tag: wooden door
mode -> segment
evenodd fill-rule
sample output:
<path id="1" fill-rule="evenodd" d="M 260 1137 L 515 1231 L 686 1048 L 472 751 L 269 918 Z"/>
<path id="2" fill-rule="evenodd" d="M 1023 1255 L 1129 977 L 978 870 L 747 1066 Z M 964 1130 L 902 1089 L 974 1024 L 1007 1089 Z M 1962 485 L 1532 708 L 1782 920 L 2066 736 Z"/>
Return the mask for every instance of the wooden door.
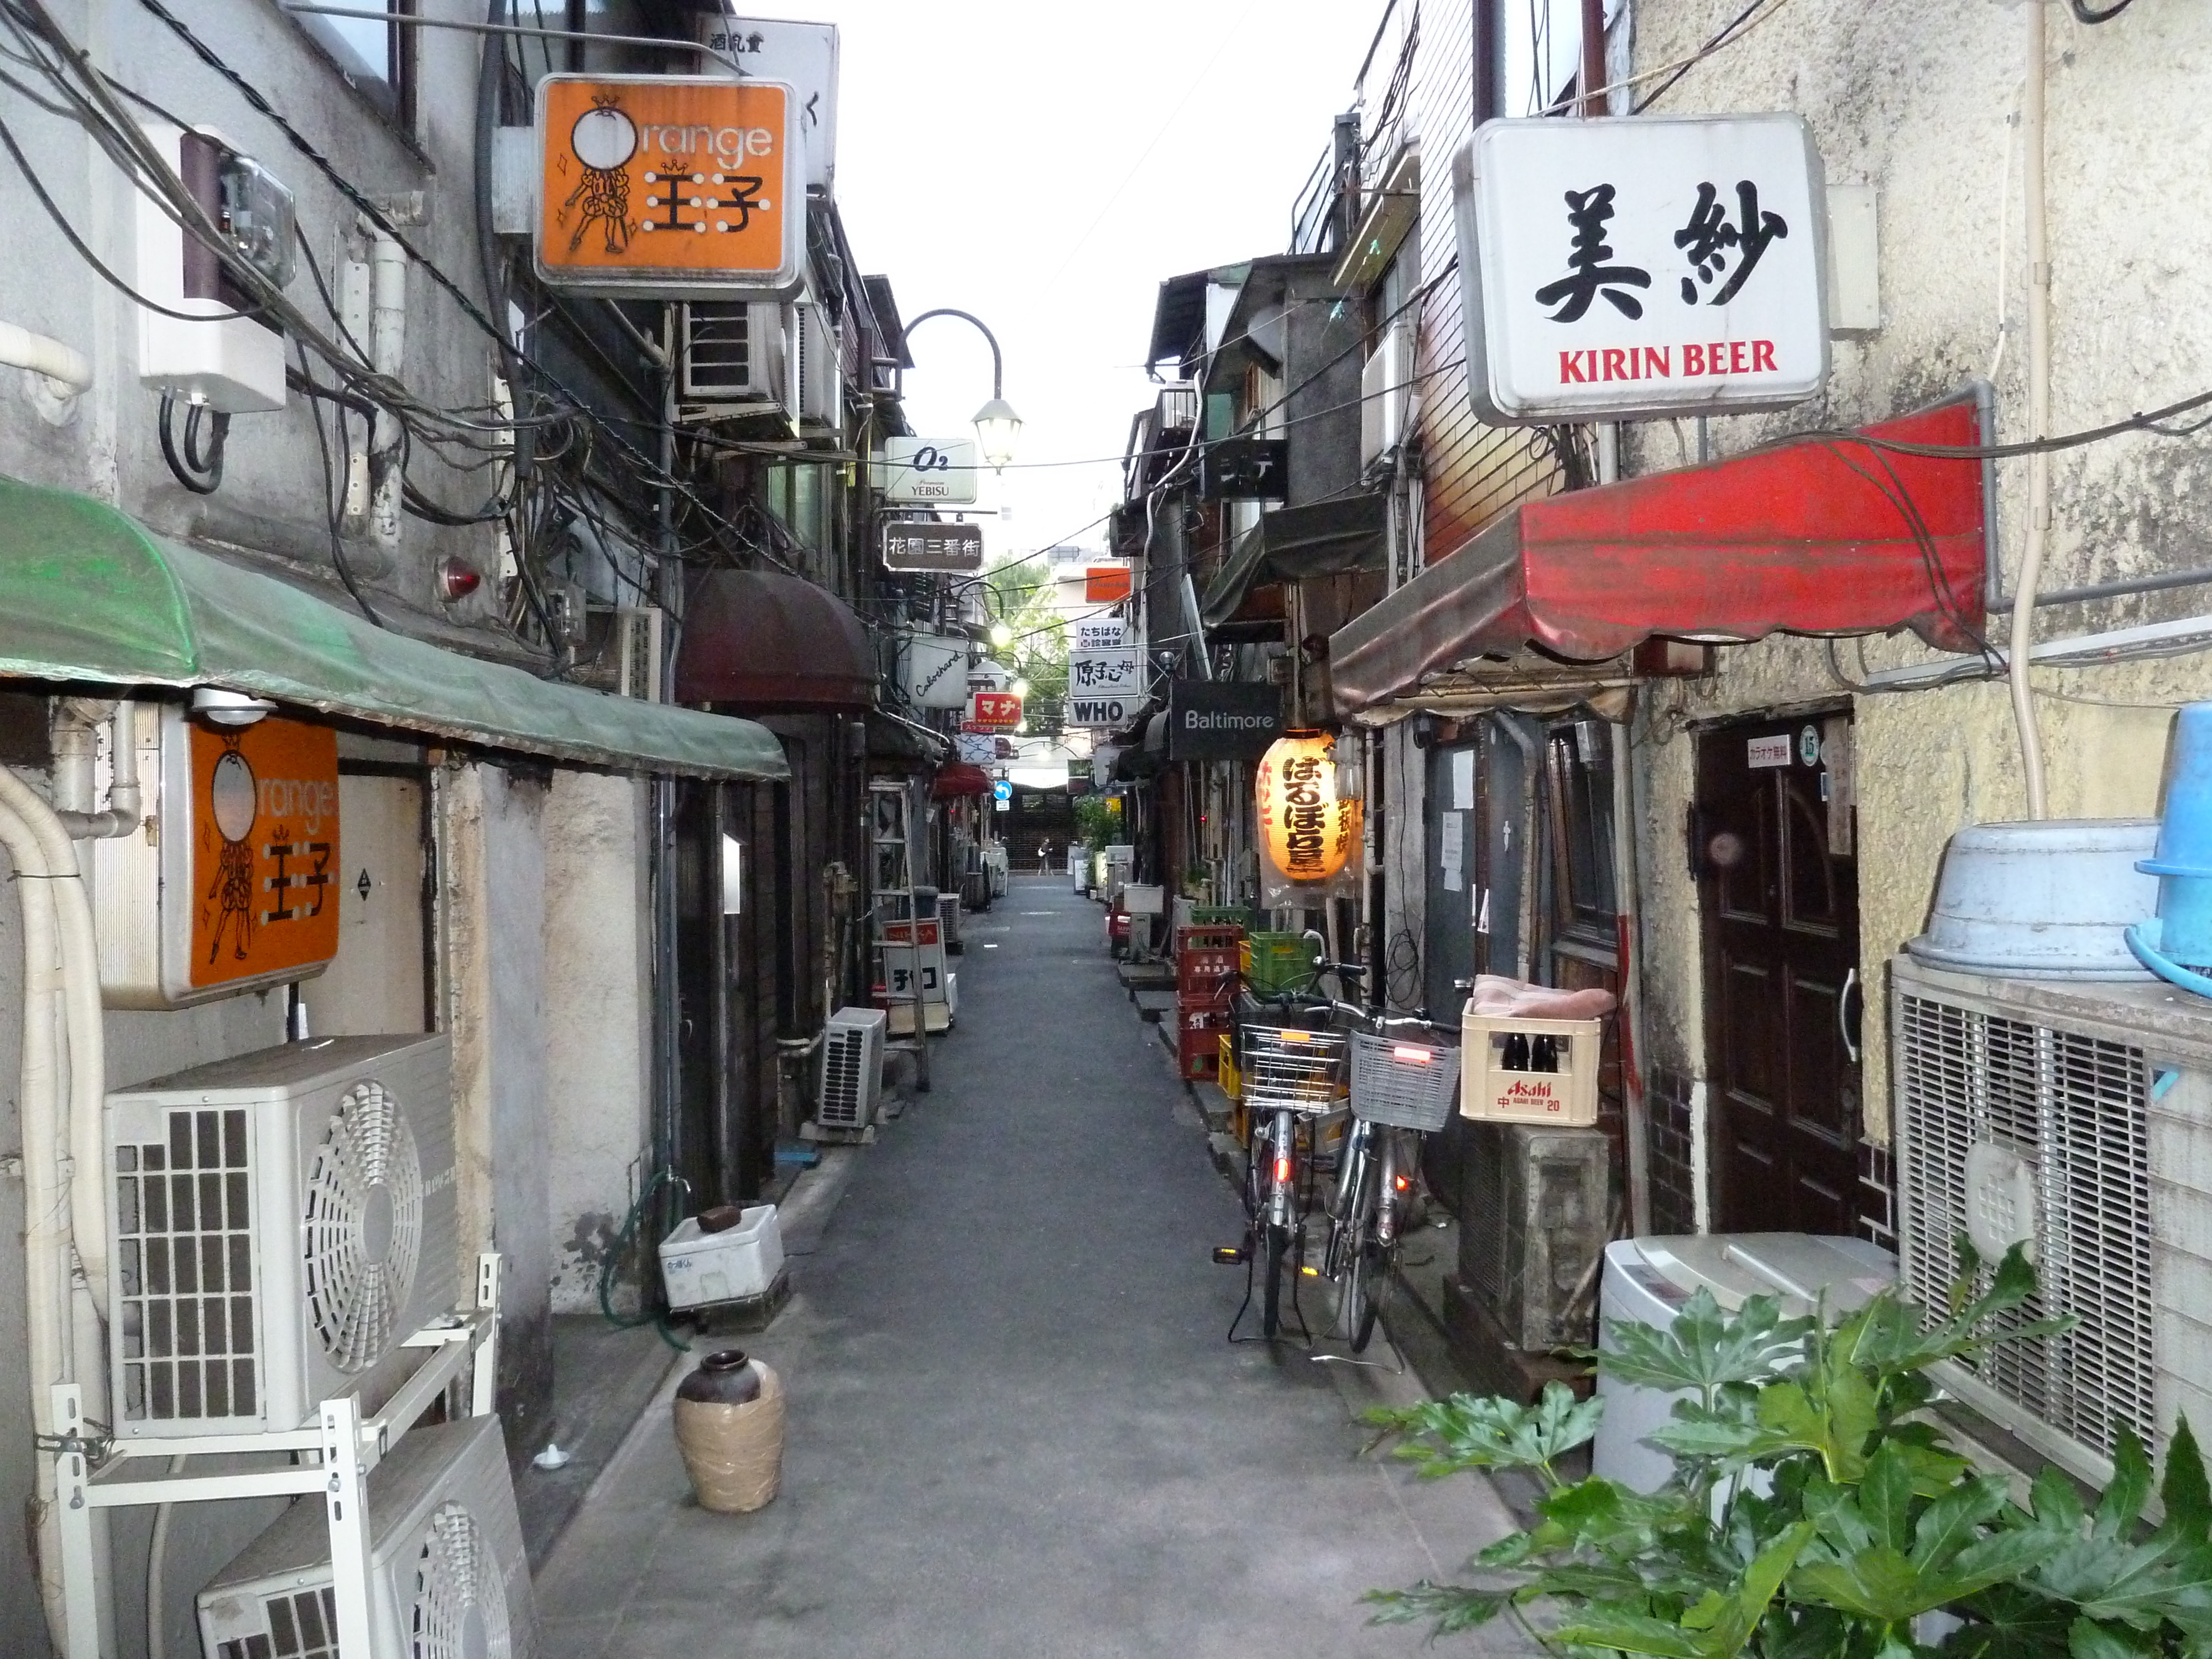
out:
<path id="1" fill-rule="evenodd" d="M 1714 1134 L 1715 1229 L 1726 1231 L 1790 1231 L 1844 1235 L 1856 1231 L 1861 1074 L 1856 1052 L 1858 934 L 1856 860 L 1832 846 L 1820 738 L 1835 715 L 1733 725 L 1698 738 L 1697 797 L 1690 830 L 1704 919 L 1707 1049 Z"/>

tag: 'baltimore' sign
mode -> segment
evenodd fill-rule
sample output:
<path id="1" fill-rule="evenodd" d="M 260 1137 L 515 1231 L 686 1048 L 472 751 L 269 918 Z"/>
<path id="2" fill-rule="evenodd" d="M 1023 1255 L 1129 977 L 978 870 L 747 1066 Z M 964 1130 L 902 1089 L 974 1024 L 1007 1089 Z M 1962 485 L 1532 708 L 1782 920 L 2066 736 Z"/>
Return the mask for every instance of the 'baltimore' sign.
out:
<path id="1" fill-rule="evenodd" d="M 1170 762 L 1257 759 L 1283 732 L 1281 688 L 1273 685 L 1243 682 L 1212 682 L 1179 678 L 1170 683 L 1168 757 Z"/>

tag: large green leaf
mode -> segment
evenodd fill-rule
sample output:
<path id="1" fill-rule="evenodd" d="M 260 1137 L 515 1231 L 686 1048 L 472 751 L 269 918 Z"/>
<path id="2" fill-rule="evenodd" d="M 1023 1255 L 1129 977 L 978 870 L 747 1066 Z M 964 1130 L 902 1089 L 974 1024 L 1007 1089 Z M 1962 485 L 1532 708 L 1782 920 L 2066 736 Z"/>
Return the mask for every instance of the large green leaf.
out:
<path id="1" fill-rule="evenodd" d="M 2013 1584 L 1999 1584 L 1954 1605 L 1953 1610 L 1969 1621 L 1944 1638 L 1940 1649 L 1942 1659 L 2064 1659 L 2069 1646 L 2068 1632 L 2075 1616 L 2070 1608 Z"/>
<path id="2" fill-rule="evenodd" d="M 1911 1536 L 1911 1509 L 1914 1494 L 1911 1467 L 1902 1448 L 1885 1443 L 1868 1462 L 1860 1484 L 1859 1507 L 1875 1541 L 1901 1552 L 1908 1547 Z"/>
<path id="3" fill-rule="evenodd" d="M 1432 1637 L 1451 1634 L 1480 1627 L 1490 1622 L 1511 1600 L 1510 1593 L 1422 1582 L 1404 1590 L 1370 1590 L 1361 1600 L 1378 1608 L 1369 1621 L 1378 1626 L 1430 1621 Z"/>
<path id="4" fill-rule="evenodd" d="M 2159 1651 L 2157 1643 L 2123 1626 L 2112 1626 L 2086 1617 L 2075 1620 L 2069 1631 L 2069 1648 L 2072 1659 L 2145 1659 Z"/>
<path id="5" fill-rule="evenodd" d="M 2165 1512 L 2163 1529 L 2193 1541 L 2204 1542 L 2212 1534 L 2212 1485 L 2209 1486 L 2203 1459 L 2185 1416 L 2179 1417 L 2168 1444 L 2160 1498 Z"/>
<path id="6" fill-rule="evenodd" d="M 1467 1469 L 1547 1467 L 1556 1457 L 1594 1437 L 1603 1406 L 1597 1399 L 1578 1401 L 1565 1382 L 1550 1382 L 1534 1407 L 1502 1397 L 1481 1397 L 1463 1394 L 1404 1408 L 1370 1410 L 1367 1420 L 1410 1437 L 1395 1455 L 1416 1462 L 1421 1477 L 1436 1478 Z"/>
<path id="7" fill-rule="evenodd" d="M 1674 1622 L 1624 1607 L 1597 1603 L 1582 1610 L 1579 1615 L 1550 1633 L 1555 1640 L 1566 1644 L 1649 1656 L 1655 1659 L 1710 1659 L 1700 1632 L 1686 1630 Z"/>
<path id="8" fill-rule="evenodd" d="M 1758 1295 L 1747 1299 L 1734 1315 L 1724 1315 L 1711 1290 L 1701 1285 L 1666 1329 L 1634 1321 L 1613 1321 L 1607 1328 L 1607 1346 L 1599 1352 L 1596 1364 L 1601 1373 L 1636 1385 L 1667 1390 L 1711 1391 L 1728 1383 L 1750 1383 L 1768 1381 L 1797 1352 L 1814 1322 L 1806 1318 L 1784 1319 L 1778 1297 Z"/>

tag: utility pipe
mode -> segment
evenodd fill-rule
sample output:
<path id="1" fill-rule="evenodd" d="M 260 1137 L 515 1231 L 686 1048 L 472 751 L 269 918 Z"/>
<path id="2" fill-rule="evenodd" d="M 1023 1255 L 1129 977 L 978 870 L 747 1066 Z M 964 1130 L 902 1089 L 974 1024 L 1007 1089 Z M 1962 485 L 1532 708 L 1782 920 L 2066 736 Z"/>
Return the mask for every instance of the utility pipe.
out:
<path id="1" fill-rule="evenodd" d="M 56 1432 L 50 1390 L 73 1370 L 69 1260 L 70 1221 L 61 1119 L 59 1017 L 64 976 L 51 868 L 44 847 L 12 807 L 12 791 L 0 799 L 0 840 L 14 865 L 24 946 L 23 1022 L 18 1092 L 25 1190 L 26 1318 L 31 1412 L 33 1434 L 45 1437 Z M 35 1554 L 41 1601 L 56 1651 L 66 1648 L 66 1633 L 54 1460 L 42 1449 L 34 1456 Z M 0 766 L 0 778 L 22 787 L 11 771 Z"/>
<path id="2" fill-rule="evenodd" d="M 2049 435 L 2051 396 L 2050 261 L 2045 183 L 2046 97 L 2045 6 L 2039 2 L 2024 6 L 2026 70 L 2021 110 L 2027 264 L 2028 435 L 2034 441 Z M 2048 805 L 2039 726 L 2030 680 L 2037 591 L 2046 551 L 2051 510 L 2051 459 L 2039 450 L 2028 456 L 2026 538 L 2006 655 L 2010 697 L 2019 738 L 2027 816 L 2033 820 L 2048 817 Z"/>
<path id="3" fill-rule="evenodd" d="M 394 237 L 378 230 L 371 236 L 371 353 L 376 374 L 396 382 L 404 380 L 405 365 L 406 253 Z M 373 485 L 370 519 L 373 537 L 381 546 L 396 546 L 398 540 L 403 465 L 403 428 L 391 412 L 380 410 L 375 417 L 369 470 Z"/>
<path id="4" fill-rule="evenodd" d="M 52 383 L 58 395 L 75 396 L 90 389 L 94 379 L 88 358 L 64 343 L 10 323 L 0 322 L 0 363 L 40 374 Z"/>

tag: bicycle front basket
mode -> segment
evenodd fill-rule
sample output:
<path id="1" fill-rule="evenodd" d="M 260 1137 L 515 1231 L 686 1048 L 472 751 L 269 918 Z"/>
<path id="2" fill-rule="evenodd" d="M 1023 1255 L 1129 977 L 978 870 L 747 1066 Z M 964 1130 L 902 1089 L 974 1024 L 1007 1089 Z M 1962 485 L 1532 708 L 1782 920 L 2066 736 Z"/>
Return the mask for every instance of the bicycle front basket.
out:
<path id="1" fill-rule="evenodd" d="M 1345 1034 L 1331 1030 L 1247 1024 L 1243 1028 L 1244 1100 L 1248 1111 L 1285 1110 L 1322 1115 L 1336 1109 L 1346 1051 Z"/>
<path id="2" fill-rule="evenodd" d="M 1454 1048 L 1361 1033 L 1352 1036 L 1351 1099 L 1352 1113 L 1362 1121 L 1431 1133 L 1443 1129 L 1456 1107 L 1461 1052 Z"/>

